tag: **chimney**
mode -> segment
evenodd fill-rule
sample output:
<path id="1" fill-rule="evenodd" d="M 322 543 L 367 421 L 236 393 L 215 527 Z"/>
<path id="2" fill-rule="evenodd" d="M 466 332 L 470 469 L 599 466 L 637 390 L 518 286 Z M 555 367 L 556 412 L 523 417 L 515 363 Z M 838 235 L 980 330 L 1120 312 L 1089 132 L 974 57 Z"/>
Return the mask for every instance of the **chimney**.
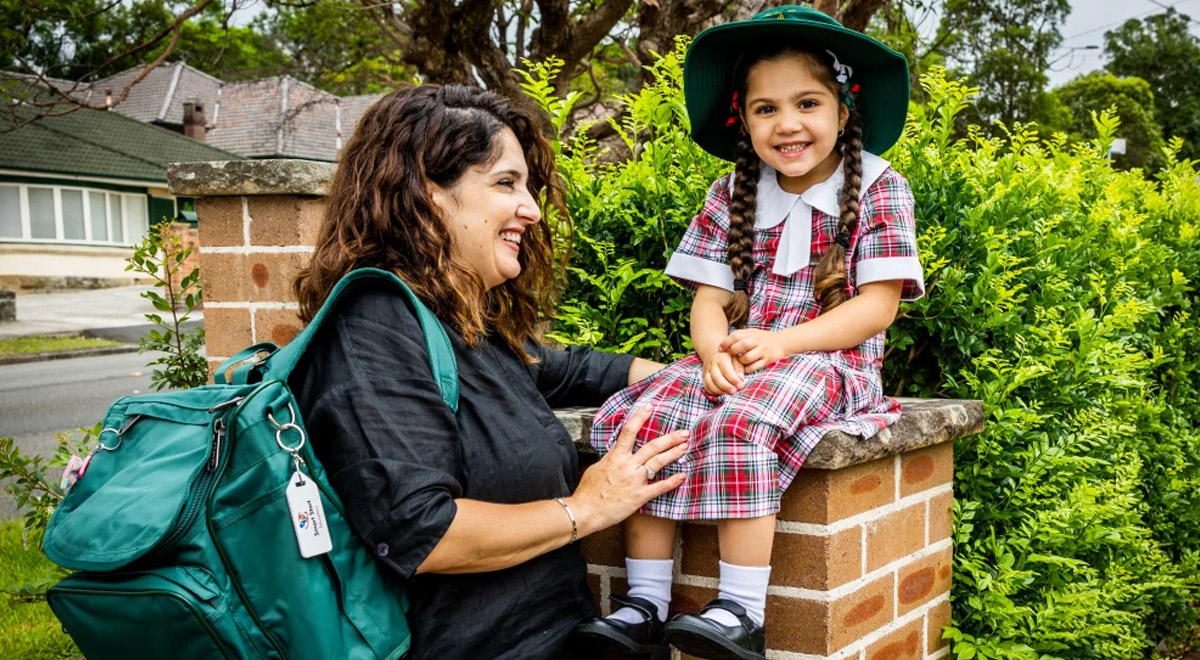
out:
<path id="1" fill-rule="evenodd" d="M 201 142 L 206 142 L 206 122 L 203 104 L 193 101 L 188 101 L 184 103 L 183 120 L 183 132 L 185 136 Z"/>

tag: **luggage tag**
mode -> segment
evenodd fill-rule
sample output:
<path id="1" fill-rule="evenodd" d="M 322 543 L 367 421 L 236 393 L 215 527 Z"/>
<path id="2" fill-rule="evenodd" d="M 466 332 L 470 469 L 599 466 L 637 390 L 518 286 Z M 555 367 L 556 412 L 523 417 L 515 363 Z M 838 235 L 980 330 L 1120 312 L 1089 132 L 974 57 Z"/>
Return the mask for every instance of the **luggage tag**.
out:
<path id="1" fill-rule="evenodd" d="M 286 491 L 286 495 L 291 515 L 292 524 L 301 556 L 306 559 L 330 552 L 333 544 L 329 535 L 319 489 L 312 479 L 306 479 L 301 470 L 297 469 L 291 477 Z"/>
<path id="2" fill-rule="evenodd" d="M 320 491 L 315 482 L 304 475 L 305 462 L 299 452 L 307 441 L 305 430 L 296 423 L 297 417 L 294 409 L 289 402 L 287 406 L 291 420 L 281 425 L 269 411 L 266 418 L 276 429 L 276 443 L 293 458 L 294 470 L 290 477 L 286 491 L 292 526 L 301 556 L 306 559 L 330 552 L 332 544 L 321 499 Z M 293 431 L 299 439 L 296 445 L 290 445 L 284 442 L 283 433 Z"/>
<path id="3" fill-rule="evenodd" d="M 89 453 L 86 458 L 73 454 L 68 461 L 60 480 L 60 489 L 64 494 L 74 486 L 76 482 L 84 476 L 91 461 L 93 453 Z"/>

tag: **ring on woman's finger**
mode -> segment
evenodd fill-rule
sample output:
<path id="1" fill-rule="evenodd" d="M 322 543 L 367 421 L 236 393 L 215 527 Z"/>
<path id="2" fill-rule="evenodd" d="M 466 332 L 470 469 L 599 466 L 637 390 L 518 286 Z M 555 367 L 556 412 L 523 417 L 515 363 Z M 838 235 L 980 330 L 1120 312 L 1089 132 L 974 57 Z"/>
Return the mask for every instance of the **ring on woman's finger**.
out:
<path id="1" fill-rule="evenodd" d="M 642 465 L 646 472 L 647 480 L 653 480 L 656 474 L 656 471 L 651 469 L 646 463 Z"/>

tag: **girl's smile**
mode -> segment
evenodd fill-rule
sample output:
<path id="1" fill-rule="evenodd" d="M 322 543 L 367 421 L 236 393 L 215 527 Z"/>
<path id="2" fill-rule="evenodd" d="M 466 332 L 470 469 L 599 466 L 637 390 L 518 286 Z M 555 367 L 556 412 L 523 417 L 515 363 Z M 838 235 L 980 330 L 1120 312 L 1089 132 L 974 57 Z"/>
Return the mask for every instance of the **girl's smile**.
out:
<path id="1" fill-rule="evenodd" d="M 811 142 L 790 142 L 774 146 L 774 148 L 785 158 L 792 159 L 797 158 L 806 153 L 811 145 Z"/>

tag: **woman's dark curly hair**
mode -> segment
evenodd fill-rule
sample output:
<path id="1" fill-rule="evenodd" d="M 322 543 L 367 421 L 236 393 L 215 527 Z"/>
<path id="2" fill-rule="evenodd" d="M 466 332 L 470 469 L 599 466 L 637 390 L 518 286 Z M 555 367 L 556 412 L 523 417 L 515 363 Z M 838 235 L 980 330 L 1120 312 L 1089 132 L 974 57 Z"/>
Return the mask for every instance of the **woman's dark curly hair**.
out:
<path id="1" fill-rule="evenodd" d="M 491 165 L 500 155 L 499 133 L 507 127 L 517 136 L 529 169 L 528 190 L 543 206 L 556 208 L 554 225 L 571 232 L 552 150 L 533 118 L 496 93 L 468 86 L 423 85 L 399 89 L 383 97 L 365 112 L 342 152 L 326 203 L 324 219 L 311 260 L 294 283 L 302 320 L 310 321 L 341 276 L 356 268 L 373 267 L 396 273 L 441 320 L 457 329 L 470 346 L 494 329 L 518 355 L 529 361 L 524 342 L 535 336 L 538 320 L 552 311 L 554 290 L 553 229 L 550 222 L 539 222 L 527 228 L 519 251 L 520 275 L 488 290 L 474 272 L 452 261 L 453 235 L 430 195 L 430 182 L 444 188 L 453 186 L 469 167 Z"/>

